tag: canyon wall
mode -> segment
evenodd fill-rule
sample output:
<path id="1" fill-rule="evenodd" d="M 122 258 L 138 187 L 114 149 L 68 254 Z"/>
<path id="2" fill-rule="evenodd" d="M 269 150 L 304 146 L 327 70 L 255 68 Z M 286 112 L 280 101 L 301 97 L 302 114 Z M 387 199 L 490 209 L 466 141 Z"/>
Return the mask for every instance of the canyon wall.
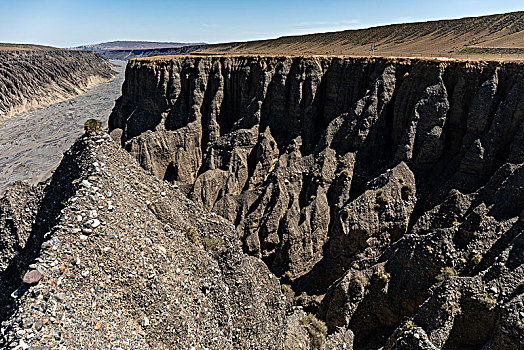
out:
<path id="1" fill-rule="evenodd" d="M 517 310 L 521 307 L 524 282 L 522 233 L 524 222 L 524 68 L 519 63 L 443 61 L 396 59 L 298 57 L 181 57 L 157 59 L 138 59 L 129 61 L 122 95 L 109 119 L 110 132 L 147 171 L 178 186 L 190 199 L 234 223 L 245 252 L 261 258 L 279 278 L 290 301 L 325 321 L 331 334 L 345 328 L 354 332 L 356 348 L 397 347 L 404 342 L 430 349 L 424 339 L 439 348 L 512 348 L 521 342 L 522 320 Z M 473 339 L 464 335 L 468 327 L 475 330 Z"/>
<path id="2" fill-rule="evenodd" d="M 116 74 L 111 68 L 111 64 L 99 55 L 92 52 L 83 52 L 54 49 L 38 50 L 21 50 L 7 49 L 2 51 L 0 46 L 0 122 L 14 115 L 28 111 L 36 107 L 47 105 L 76 96 L 92 86 L 109 80 Z"/>

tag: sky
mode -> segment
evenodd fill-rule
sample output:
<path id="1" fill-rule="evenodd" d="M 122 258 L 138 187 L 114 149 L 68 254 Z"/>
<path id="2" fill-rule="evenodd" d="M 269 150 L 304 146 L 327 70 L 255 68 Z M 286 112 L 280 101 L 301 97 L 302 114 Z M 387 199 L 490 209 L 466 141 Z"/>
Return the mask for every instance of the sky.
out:
<path id="1" fill-rule="evenodd" d="M 409 0 L 388 1 L 382 0 L 283 0 L 235 1 L 202 0 L 184 1 L 151 0 L 147 1 L 123 0 L 0 0 L 0 42 L 27 43 L 66 47 L 117 40 L 131 40 L 185 42 L 203 42 L 212 43 L 275 38 L 280 36 L 364 28 L 385 24 L 465 17 L 524 10 L 524 1 L 501 0 L 479 1 L 441 0 L 437 1 Z"/>

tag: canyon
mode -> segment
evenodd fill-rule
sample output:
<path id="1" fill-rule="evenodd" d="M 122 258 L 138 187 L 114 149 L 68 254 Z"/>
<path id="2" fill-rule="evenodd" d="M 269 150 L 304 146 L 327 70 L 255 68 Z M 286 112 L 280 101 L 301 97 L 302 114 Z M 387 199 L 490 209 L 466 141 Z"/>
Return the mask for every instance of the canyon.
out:
<path id="1" fill-rule="evenodd" d="M 27 349 L 98 348 L 127 349 L 466 349 L 518 349 L 524 346 L 524 71 L 520 61 L 507 61 L 287 55 L 307 44 L 284 40 L 175 48 L 164 50 L 201 50 L 201 54 L 134 58 L 128 61 L 124 76 L 85 95 L 90 120 L 84 124 L 84 132 L 63 155 L 56 170 L 37 165 L 37 182 L 12 181 L 19 170 L 0 172 L 10 183 L 0 200 L 0 348 Z M 113 78 L 113 67 L 98 54 L 24 46 L 4 46 L 0 106 L 6 119 L 24 110 L 78 94 L 93 83 Z M 415 27 L 419 44 L 438 34 L 470 40 L 463 32 L 474 33 L 498 48 L 505 38 L 520 41 L 522 12 L 416 25 L 402 31 L 384 26 L 351 33 L 353 40 L 382 33 L 385 44 L 395 42 L 385 29 L 408 36 Z M 78 120 L 68 117 L 81 97 L 7 121 L 11 131 L 49 126 L 54 141 L 44 138 L 39 149 L 59 142 L 62 148 L 82 131 Z M 28 160 L 7 133 L 0 146 L 17 169 Z M 114 88 L 123 80 L 122 93 L 113 105 Z M 51 124 L 69 123 L 60 131 L 42 122 L 48 117 Z M 142 48 L 136 55 L 173 51 Z M 108 53 L 127 58 L 129 49 Z M 316 37 L 324 43 L 339 36 Z M 338 49 L 362 49 L 352 44 Z M 323 48 L 311 46 L 312 54 Z"/>

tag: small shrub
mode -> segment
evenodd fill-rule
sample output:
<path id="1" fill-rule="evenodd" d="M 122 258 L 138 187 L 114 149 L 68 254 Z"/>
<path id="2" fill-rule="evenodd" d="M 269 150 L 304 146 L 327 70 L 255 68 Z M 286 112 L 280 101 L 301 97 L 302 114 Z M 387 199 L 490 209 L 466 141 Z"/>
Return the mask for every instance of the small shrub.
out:
<path id="1" fill-rule="evenodd" d="M 520 320 L 518 322 L 517 320 L 516 326 L 518 329 L 522 331 L 523 329 L 524 331 L 524 321 Z"/>
<path id="2" fill-rule="evenodd" d="M 390 281 L 391 277 L 391 275 L 385 271 L 383 267 L 379 268 L 381 269 L 376 270 L 373 274 L 373 276 L 383 283 L 387 283 Z"/>
<path id="3" fill-rule="evenodd" d="M 405 327 L 406 329 L 411 330 L 413 330 L 418 327 L 417 326 L 412 320 L 410 320 L 406 322 Z"/>
<path id="4" fill-rule="evenodd" d="M 381 189 L 377 191 L 376 196 L 376 205 L 377 203 L 380 208 L 387 206 L 388 200 L 384 193 L 385 192 Z"/>
<path id="5" fill-rule="evenodd" d="M 413 189 L 408 185 L 403 185 L 401 188 L 401 196 L 403 200 L 408 200 L 410 196 L 414 195 L 413 194 Z"/>
<path id="6" fill-rule="evenodd" d="M 310 200 L 312 200 L 316 199 L 316 196 L 315 195 L 311 195 L 310 198 Z"/>
<path id="7" fill-rule="evenodd" d="M 281 287 L 281 291 L 285 294 L 290 292 L 291 290 L 289 286 L 285 284 L 282 284 Z"/>
<path id="8" fill-rule="evenodd" d="M 440 271 L 440 274 L 436 276 L 436 279 L 439 281 L 444 281 L 452 277 L 457 275 L 457 274 L 456 270 L 452 267 L 442 267 Z"/>
<path id="9" fill-rule="evenodd" d="M 196 244 L 198 244 L 201 236 L 200 234 L 195 227 L 190 225 L 186 225 L 184 228 L 184 232 L 186 237 L 187 238 L 192 242 Z"/>
<path id="10" fill-rule="evenodd" d="M 217 258 L 227 251 L 227 249 L 225 243 L 223 239 L 219 237 L 211 237 L 206 236 L 202 237 L 202 242 L 206 250 L 210 252 L 213 256 L 213 257 Z"/>
<path id="11" fill-rule="evenodd" d="M 405 181 L 402 177 L 398 179 L 399 183 L 401 183 L 401 184 L 405 182 L 403 181 Z"/>
<path id="12" fill-rule="evenodd" d="M 357 263 L 353 263 L 352 266 L 354 269 L 360 269 L 360 267 Z"/>
<path id="13" fill-rule="evenodd" d="M 434 248 L 429 245 L 428 246 L 427 244 L 426 249 L 429 253 L 432 253 L 434 250 Z"/>
<path id="14" fill-rule="evenodd" d="M 524 279 L 521 279 L 519 284 L 522 289 L 524 286 Z"/>
<path id="15" fill-rule="evenodd" d="M 284 275 L 290 280 L 293 278 L 291 277 L 293 277 L 291 272 L 290 271 L 286 271 Z"/>
<path id="16" fill-rule="evenodd" d="M 84 124 L 84 128 L 87 133 L 96 133 L 100 132 L 101 128 L 101 124 L 102 125 L 100 121 L 95 119 L 88 119 Z"/>
<path id="17" fill-rule="evenodd" d="M 481 293 L 478 295 L 478 299 L 481 303 L 482 304 L 488 308 L 488 310 L 491 310 L 495 308 L 497 304 L 497 301 L 495 297 L 488 293 Z"/>
<path id="18" fill-rule="evenodd" d="M 351 214 L 351 209 L 347 207 L 345 207 L 344 210 L 346 214 L 346 218 L 349 218 Z"/>
<path id="19" fill-rule="evenodd" d="M 341 171 L 338 175 L 339 177 L 350 178 L 350 174 L 349 170 L 345 169 Z"/>
<path id="20" fill-rule="evenodd" d="M 461 223 L 457 221 L 455 221 L 451 224 L 454 226 L 458 226 L 462 224 Z"/>
<path id="21" fill-rule="evenodd" d="M 482 254 L 478 253 L 474 255 L 471 259 L 472 262 L 474 266 L 478 265 L 481 261 L 483 257 Z"/>
<path id="22" fill-rule="evenodd" d="M 300 324 L 306 326 L 311 339 L 312 349 L 320 349 L 325 342 L 327 334 L 327 327 L 324 322 L 318 320 L 315 316 L 311 314 L 307 314 L 307 315 L 300 319 Z"/>

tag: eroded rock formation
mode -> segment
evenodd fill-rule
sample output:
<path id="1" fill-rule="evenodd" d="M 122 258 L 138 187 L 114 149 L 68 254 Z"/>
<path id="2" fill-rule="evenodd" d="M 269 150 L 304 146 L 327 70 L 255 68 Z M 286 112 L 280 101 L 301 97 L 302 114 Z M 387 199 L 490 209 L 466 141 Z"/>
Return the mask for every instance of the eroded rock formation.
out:
<path id="1" fill-rule="evenodd" d="M 333 58 L 247 57 L 184 57 L 171 59 L 133 60 L 128 64 L 123 92 L 109 120 L 111 133 L 148 171 L 179 186 L 190 199 L 234 223 L 246 253 L 262 258 L 283 284 L 291 286 L 295 302 L 327 322 L 330 334 L 343 338 L 342 330 L 351 330 L 357 348 L 464 348 L 466 343 L 475 348 L 515 348 L 522 345 L 522 316 L 517 311 L 522 304 L 524 274 L 522 268 L 524 204 L 524 69 L 517 63 Z M 462 337 L 468 325 L 475 323 L 479 335 L 474 342 Z"/>
<path id="2" fill-rule="evenodd" d="M 16 114 L 25 112 L 36 107 L 48 105 L 77 95 L 92 85 L 107 81 L 117 73 L 112 70 L 109 62 L 96 53 L 90 52 L 69 51 L 49 48 L 45 49 L 17 50 L 3 50 L 0 46 L 0 122 Z"/>

